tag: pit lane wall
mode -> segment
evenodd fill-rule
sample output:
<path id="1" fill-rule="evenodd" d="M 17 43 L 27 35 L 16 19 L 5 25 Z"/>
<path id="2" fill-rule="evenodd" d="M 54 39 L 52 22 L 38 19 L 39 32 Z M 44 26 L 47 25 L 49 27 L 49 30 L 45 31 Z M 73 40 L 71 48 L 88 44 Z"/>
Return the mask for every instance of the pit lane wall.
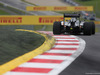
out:
<path id="1" fill-rule="evenodd" d="M 19 15 L 14 15 L 8 16 L 10 15 L 6 15 L 4 16 L 0 16 L 0 25 L 54 25 L 52 24 L 56 21 L 63 21 L 63 15 L 61 16 L 37 16 L 25 15 L 27 16 L 23 15 L 25 16 Z M 95 24 L 100 24 L 100 22 L 99 21 L 95 21 L 94 20 Z M 68 20 L 71 18 L 66 18 Z"/>
<path id="2" fill-rule="evenodd" d="M 55 43 L 55 39 L 52 37 L 48 35 L 37 32 L 30 30 L 18 29 L 15 31 L 24 31 L 38 34 L 44 37 L 45 39 L 44 43 L 39 47 L 37 49 L 33 50 L 32 51 L 27 53 L 12 60 L 2 65 L 0 65 L 0 75 L 2 75 L 2 74 L 11 70 L 15 68 L 19 65 L 27 61 L 28 61 L 38 55 L 41 54 L 46 51 L 50 49 Z M 33 42 L 34 42 L 34 41 L 33 40 Z"/>

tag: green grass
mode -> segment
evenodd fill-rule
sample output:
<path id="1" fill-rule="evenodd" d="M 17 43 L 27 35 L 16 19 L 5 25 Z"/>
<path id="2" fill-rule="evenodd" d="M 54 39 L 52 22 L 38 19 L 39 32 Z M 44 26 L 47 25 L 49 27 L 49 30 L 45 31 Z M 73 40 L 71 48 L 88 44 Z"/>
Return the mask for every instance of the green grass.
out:
<path id="1" fill-rule="evenodd" d="M 53 25 L 47 25 L 45 31 L 53 31 Z"/>
<path id="2" fill-rule="evenodd" d="M 34 30 L 41 30 L 43 27 L 43 25 L 34 25 Z"/>
<path id="3" fill-rule="evenodd" d="M 100 32 L 100 25 L 96 25 L 96 32 Z"/>
<path id="4" fill-rule="evenodd" d="M 9 10 L 14 12 L 15 13 L 19 15 L 23 15 L 27 14 L 27 13 L 21 10 L 8 6 L 5 8 L 9 9 Z"/>
<path id="5" fill-rule="evenodd" d="M 4 29 L 1 27 L 0 28 L 0 65 L 1 65 L 13 59 L 26 53 L 35 49 L 41 45 L 42 43 L 43 45 L 44 40 L 45 40 L 43 36 L 33 33 L 21 31 L 17 31 Z"/>
<path id="6" fill-rule="evenodd" d="M 83 1 L 79 0 L 75 0 L 73 1 L 77 2 L 82 5 L 87 6 L 94 6 L 94 13 L 96 13 L 96 16 L 100 18 L 100 0 L 93 0 Z"/>
<path id="7" fill-rule="evenodd" d="M 11 11 L 19 15 L 26 15 L 29 14 L 21 10 L 8 6 L 5 7 L 4 4 L 0 3 L 0 7 Z M 5 14 L 8 15 L 10 14 Z"/>
<path id="8" fill-rule="evenodd" d="M 45 31 L 52 31 L 53 27 L 53 25 L 46 25 L 46 26 L 44 30 Z M 45 25 L 34 25 L 34 30 L 41 30 L 44 26 Z"/>
<path id="9" fill-rule="evenodd" d="M 11 14 L 0 9 L 0 15 L 9 15 Z"/>
<path id="10" fill-rule="evenodd" d="M 54 11 L 54 12 L 62 14 L 67 13 L 73 13 L 73 11 Z M 79 13 L 78 10 L 77 13 Z"/>

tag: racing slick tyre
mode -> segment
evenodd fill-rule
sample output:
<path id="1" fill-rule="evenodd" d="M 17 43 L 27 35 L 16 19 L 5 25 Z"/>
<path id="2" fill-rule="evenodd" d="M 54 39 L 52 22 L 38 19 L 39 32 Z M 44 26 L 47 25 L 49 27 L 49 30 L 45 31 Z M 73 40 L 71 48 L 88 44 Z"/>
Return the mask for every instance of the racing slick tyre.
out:
<path id="1" fill-rule="evenodd" d="M 53 27 L 53 34 L 57 34 L 57 35 L 61 34 L 61 22 L 54 22 Z"/>
<path id="2" fill-rule="evenodd" d="M 92 33 L 92 24 L 89 22 L 85 22 L 83 26 L 83 34 L 86 35 L 91 35 Z"/>
<path id="3" fill-rule="evenodd" d="M 95 26 L 94 22 L 91 22 L 92 26 L 92 33 L 94 36 L 95 32 Z"/>

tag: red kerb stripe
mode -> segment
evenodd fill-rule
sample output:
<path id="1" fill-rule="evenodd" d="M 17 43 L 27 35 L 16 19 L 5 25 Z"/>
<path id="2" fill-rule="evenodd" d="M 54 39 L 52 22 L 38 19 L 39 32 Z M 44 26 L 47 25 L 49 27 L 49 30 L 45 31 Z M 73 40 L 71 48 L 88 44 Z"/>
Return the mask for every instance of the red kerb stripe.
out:
<path id="1" fill-rule="evenodd" d="M 55 43 L 55 45 L 78 45 L 80 44 L 74 43 Z"/>
<path id="2" fill-rule="evenodd" d="M 77 40 L 56 40 L 59 42 L 80 42 Z"/>
<path id="3" fill-rule="evenodd" d="M 25 72 L 38 73 L 47 73 L 51 71 L 53 69 L 49 68 L 34 68 L 22 67 L 18 67 L 10 71 L 17 72 Z"/>
<path id="4" fill-rule="evenodd" d="M 58 36 L 56 37 L 60 36 L 58 37 L 64 36 L 68 36 L 72 37 L 70 35 L 66 35 L 60 34 L 62 35 L 54 35 L 54 37 Z"/>
<path id="5" fill-rule="evenodd" d="M 69 37 L 54 37 L 57 39 L 75 39 L 77 38 Z"/>
<path id="6" fill-rule="evenodd" d="M 65 53 L 67 54 L 61 53 L 44 53 L 41 55 L 50 55 L 61 56 L 71 56 L 73 54 L 69 53 Z"/>
<path id="7" fill-rule="evenodd" d="M 62 63 L 64 61 L 62 60 L 58 60 L 46 59 L 32 59 L 29 61 L 27 62 L 32 62 L 45 63 Z"/>
<path id="8" fill-rule="evenodd" d="M 77 50 L 77 48 L 51 48 L 51 50 Z"/>

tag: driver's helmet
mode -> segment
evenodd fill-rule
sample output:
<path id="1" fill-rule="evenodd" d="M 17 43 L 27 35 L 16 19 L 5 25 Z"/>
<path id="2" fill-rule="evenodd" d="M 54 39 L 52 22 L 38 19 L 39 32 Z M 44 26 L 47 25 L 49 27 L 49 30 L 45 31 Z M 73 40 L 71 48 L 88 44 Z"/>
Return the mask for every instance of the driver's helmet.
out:
<path id="1" fill-rule="evenodd" d="M 71 22 L 76 22 L 76 18 L 71 18 Z"/>

